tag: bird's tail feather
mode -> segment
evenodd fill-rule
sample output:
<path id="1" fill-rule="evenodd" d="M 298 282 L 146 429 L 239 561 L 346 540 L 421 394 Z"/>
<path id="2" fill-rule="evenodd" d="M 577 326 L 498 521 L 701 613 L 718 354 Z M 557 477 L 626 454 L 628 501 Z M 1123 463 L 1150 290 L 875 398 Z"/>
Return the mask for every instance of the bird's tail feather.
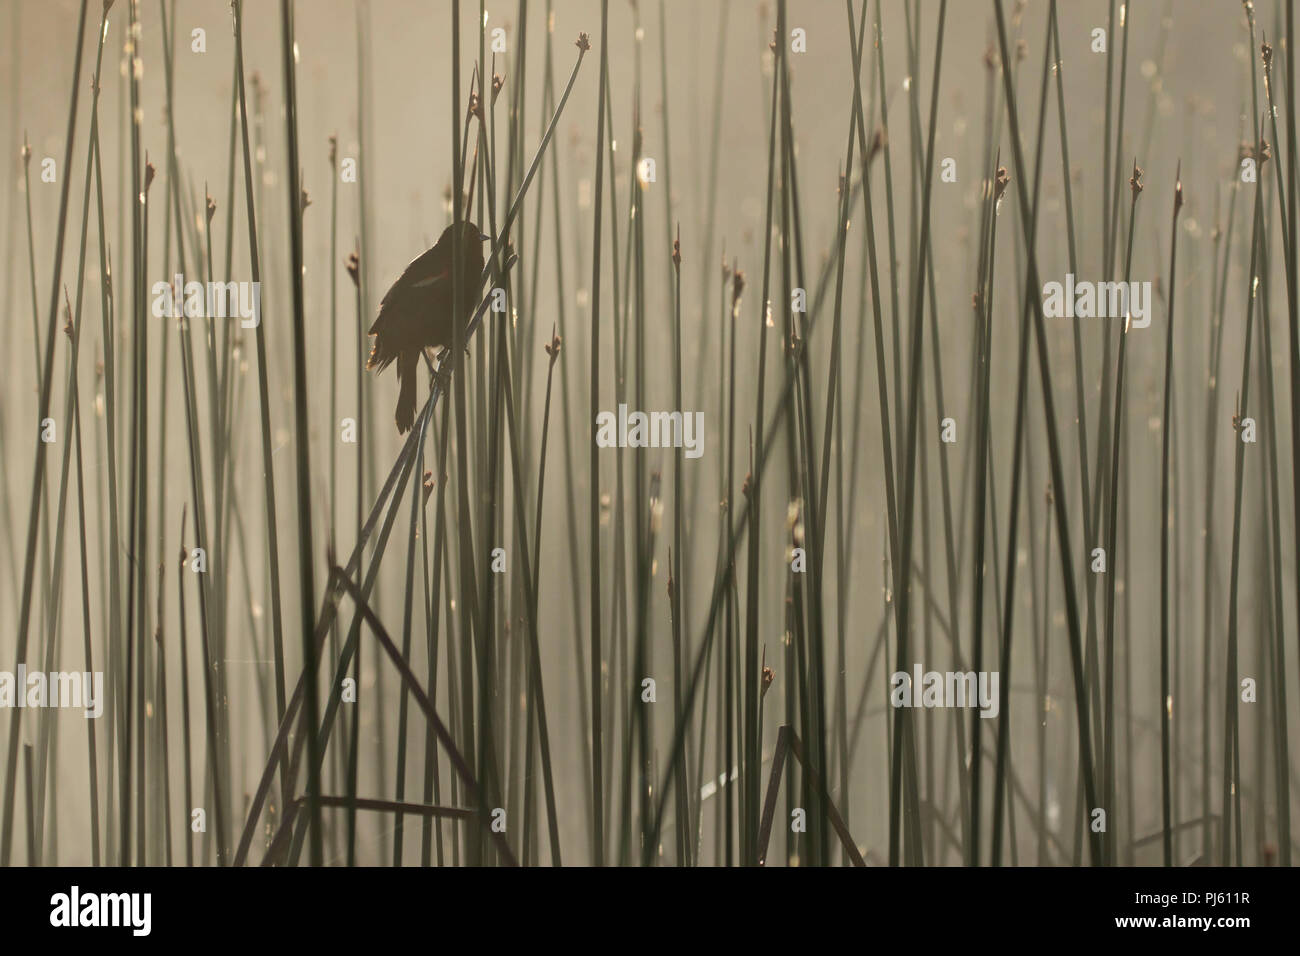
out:
<path id="1" fill-rule="evenodd" d="M 413 351 L 399 357 L 397 367 L 400 389 L 395 418 L 399 433 L 404 434 L 412 428 L 415 414 L 416 396 L 416 385 L 419 351 Z"/>
<path id="2" fill-rule="evenodd" d="M 381 372 L 394 360 L 395 356 L 387 349 L 381 350 L 381 345 L 380 340 L 376 338 L 369 353 L 365 367 L 367 370 L 376 369 Z"/>

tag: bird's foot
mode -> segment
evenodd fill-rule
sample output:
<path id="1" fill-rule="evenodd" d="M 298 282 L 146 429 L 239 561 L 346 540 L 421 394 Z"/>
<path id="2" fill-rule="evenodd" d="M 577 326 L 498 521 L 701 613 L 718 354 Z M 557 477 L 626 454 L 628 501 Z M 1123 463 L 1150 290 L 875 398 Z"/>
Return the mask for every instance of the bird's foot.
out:
<path id="1" fill-rule="evenodd" d="M 449 394 L 452 372 L 447 361 L 440 360 L 434 365 L 433 378 L 435 385 L 443 395 Z M 443 359 L 447 350 L 444 350 Z"/>

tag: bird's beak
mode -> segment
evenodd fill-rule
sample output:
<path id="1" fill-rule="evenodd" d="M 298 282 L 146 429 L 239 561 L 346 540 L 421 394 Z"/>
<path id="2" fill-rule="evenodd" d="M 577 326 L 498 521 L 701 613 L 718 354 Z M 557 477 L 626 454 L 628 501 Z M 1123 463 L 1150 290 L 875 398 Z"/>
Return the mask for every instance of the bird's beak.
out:
<path id="1" fill-rule="evenodd" d="M 485 241 L 490 240 L 490 236 L 482 232 L 479 237 L 480 241 Z"/>

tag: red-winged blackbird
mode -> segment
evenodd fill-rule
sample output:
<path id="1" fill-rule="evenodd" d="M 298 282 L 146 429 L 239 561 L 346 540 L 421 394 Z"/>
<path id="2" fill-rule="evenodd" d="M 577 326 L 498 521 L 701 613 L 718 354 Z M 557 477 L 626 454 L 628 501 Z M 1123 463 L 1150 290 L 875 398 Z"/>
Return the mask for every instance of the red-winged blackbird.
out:
<path id="1" fill-rule="evenodd" d="M 429 347 L 451 347 L 453 339 L 453 298 L 452 267 L 454 226 L 448 226 L 435 245 L 412 261 L 384 296 L 377 317 L 369 331 L 375 339 L 366 367 L 382 370 L 396 359 L 400 389 L 395 418 L 399 433 L 406 433 L 413 425 L 416 400 L 416 383 L 418 360 L 423 349 Z M 464 221 L 461 225 L 461 264 L 462 327 L 477 304 L 477 291 L 484 262 L 481 242 L 489 238 L 472 223 Z"/>

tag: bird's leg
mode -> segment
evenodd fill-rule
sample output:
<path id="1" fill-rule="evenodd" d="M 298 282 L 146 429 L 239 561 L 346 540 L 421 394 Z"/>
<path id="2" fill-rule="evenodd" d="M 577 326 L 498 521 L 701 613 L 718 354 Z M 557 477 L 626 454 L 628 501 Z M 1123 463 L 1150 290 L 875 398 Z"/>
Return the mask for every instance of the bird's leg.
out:
<path id="1" fill-rule="evenodd" d="M 438 354 L 437 362 L 430 361 L 430 366 L 433 382 L 439 386 L 441 392 L 444 396 L 449 393 L 450 385 L 451 370 L 446 360 L 450 352 L 450 348 L 443 348 Z M 428 361 L 431 349 L 426 349 L 425 354 Z"/>

